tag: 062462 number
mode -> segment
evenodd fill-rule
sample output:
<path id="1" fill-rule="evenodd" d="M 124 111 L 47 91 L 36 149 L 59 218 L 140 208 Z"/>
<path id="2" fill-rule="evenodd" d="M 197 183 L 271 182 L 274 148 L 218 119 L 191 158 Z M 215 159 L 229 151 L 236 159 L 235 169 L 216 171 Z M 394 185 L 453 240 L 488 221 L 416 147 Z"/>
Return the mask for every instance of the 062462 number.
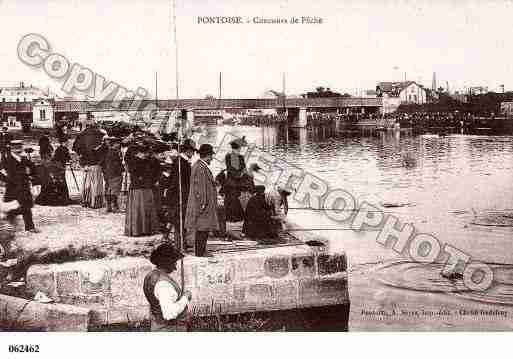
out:
<path id="1" fill-rule="evenodd" d="M 39 353 L 39 345 L 34 345 L 30 344 L 32 345 L 9 345 L 9 353 Z"/>

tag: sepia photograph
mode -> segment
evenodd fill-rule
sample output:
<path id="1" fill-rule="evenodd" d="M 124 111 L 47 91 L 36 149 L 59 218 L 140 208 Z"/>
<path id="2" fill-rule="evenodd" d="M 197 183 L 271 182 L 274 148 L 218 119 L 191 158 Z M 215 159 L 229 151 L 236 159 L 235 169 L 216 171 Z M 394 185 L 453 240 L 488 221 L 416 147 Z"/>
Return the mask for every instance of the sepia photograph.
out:
<path id="1" fill-rule="evenodd" d="M 283 0 L 112 0 L 0 0 L 0 66 L 0 329 L 3 333 L 64 332 L 99 337 L 122 332 L 332 332 L 507 332 L 513 329 L 513 69 L 509 56 L 513 53 L 513 2 L 506 0 L 362 0 L 287 1 Z M 39 353 L 47 333 L 27 340 L 1 340 L 0 353 L 17 357 L 23 353 Z"/>

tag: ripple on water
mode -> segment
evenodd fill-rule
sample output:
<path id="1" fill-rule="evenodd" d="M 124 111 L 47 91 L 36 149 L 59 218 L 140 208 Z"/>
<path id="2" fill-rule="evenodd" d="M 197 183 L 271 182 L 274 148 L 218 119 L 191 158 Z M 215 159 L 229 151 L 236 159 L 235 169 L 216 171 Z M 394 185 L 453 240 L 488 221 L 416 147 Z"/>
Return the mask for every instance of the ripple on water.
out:
<path id="1" fill-rule="evenodd" d="M 468 289 L 464 284 L 462 280 L 450 280 L 440 275 L 445 264 L 441 263 L 434 263 L 430 264 L 407 261 L 394 261 L 375 267 L 373 271 L 377 280 L 385 285 L 403 289 L 429 292 L 436 293 L 447 293 L 468 299 L 491 304 L 513 305 L 513 264 L 488 264 L 493 272 L 493 283 L 489 289 L 482 291 L 476 291 Z"/>
<path id="2" fill-rule="evenodd" d="M 468 290 L 461 281 L 452 281 L 441 276 L 441 272 L 443 268 L 443 264 L 433 263 L 420 263 L 408 261 L 398 261 L 384 264 L 375 268 L 376 279 L 386 285 L 404 289 L 433 292 L 455 292 Z"/>

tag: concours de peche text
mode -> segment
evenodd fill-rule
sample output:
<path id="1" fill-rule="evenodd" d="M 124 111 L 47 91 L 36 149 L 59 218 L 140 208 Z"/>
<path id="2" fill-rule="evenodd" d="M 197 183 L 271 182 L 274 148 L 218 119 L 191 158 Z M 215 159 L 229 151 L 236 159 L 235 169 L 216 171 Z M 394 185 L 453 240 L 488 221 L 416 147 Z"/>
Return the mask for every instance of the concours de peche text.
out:
<path id="1" fill-rule="evenodd" d="M 247 23 L 258 24 L 322 24 L 324 20 L 318 17 L 291 17 L 289 18 L 273 17 L 268 18 L 260 17 L 247 18 L 239 17 L 199 16 L 198 15 L 197 20 L 197 24 L 243 24 Z"/>

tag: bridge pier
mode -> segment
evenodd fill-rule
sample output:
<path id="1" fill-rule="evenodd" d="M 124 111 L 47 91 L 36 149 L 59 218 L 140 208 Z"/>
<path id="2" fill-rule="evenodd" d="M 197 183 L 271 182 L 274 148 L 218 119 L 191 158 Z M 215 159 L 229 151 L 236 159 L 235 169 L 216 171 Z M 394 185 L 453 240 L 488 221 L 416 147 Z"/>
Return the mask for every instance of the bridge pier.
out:
<path id="1" fill-rule="evenodd" d="M 290 126 L 290 127 L 299 128 L 305 128 L 307 125 L 307 111 L 306 107 L 298 107 L 300 108 L 296 108 L 288 109 L 289 118 L 288 118 Z"/>

